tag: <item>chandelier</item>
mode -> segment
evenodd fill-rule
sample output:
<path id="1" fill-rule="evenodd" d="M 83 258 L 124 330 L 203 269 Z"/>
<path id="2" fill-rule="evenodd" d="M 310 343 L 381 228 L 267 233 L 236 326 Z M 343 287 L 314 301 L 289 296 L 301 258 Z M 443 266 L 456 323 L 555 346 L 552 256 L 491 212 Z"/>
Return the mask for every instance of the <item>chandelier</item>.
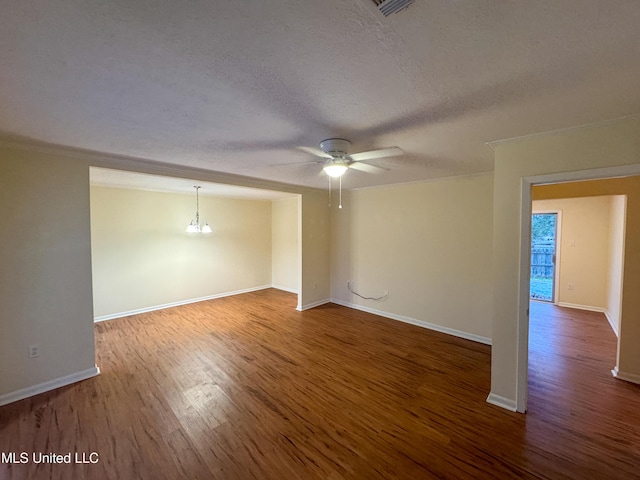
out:
<path id="1" fill-rule="evenodd" d="M 191 233 L 211 233 L 212 229 L 206 221 L 203 226 L 200 225 L 199 206 L 199 190 L 202 186 L 193 186 L 196 190 L 196 213 L 195 217 L 189 224 L 186 229 L 186 232 Z"/>

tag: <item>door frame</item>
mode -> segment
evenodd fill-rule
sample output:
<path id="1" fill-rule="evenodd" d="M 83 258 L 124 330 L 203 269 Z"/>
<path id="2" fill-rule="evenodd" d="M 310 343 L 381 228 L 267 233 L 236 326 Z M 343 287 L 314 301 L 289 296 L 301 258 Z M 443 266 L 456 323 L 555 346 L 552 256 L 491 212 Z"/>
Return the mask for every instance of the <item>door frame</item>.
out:
<path id="1" fill-rule="evenodd" d="M 529 333 L 530 258 L 532 199 L 532 186 L 539 185 L 570 182 L 584 180 L 591 180 L 640 175 L 640 163 L 618 166 L 530 176 L 522 177 L 521 182 L 520 227 L 520 250 L 518 296 L 517 343 L 516 412 L 526 413 L 528 398 L 528 361 L 529 351 L 528 347 Z"/>
<path id="2" fill-rule="evenodd" d="M 554 249 L 555 260 L 554 263 L 554 271 L 552 299 L 550 303 L 554 305 L 558 305 L 560 270 L 559 268 L 561 256 L 561 236 L 562 214 L 562 210 L 546 209 L 534 209 L 532 203 L 532 216 L 536 214 L 556 214 L 556 229 L 554 241 L 555 242 Z M 529 259 L 531 255 L 529 252 Z M 536 300 L 530 298 L 530 300 Z"/>

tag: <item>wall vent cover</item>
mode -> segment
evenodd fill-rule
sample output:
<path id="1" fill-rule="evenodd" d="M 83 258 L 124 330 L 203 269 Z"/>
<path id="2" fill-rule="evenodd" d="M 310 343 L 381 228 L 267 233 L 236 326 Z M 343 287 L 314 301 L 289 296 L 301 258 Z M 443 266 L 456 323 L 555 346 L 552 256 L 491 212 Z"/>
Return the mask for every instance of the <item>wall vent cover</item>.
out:
<path id="1" fill-rule="evenodd" d="M 403 10 L 410 6 L 415 0 L 373 0 L 373 1 L 381 12 L 385 17 Z"/>

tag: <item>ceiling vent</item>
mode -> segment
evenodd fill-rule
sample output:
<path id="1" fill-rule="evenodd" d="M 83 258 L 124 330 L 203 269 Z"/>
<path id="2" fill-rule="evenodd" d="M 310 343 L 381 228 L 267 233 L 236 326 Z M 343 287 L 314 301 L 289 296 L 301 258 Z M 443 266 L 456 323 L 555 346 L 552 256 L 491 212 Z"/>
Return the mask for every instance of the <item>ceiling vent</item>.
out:
<path id="1" fill-rule="evenodd" d="M 405 9 L 411 5 L 415 0 L 373 0 L 373 1 L 381 12 L 385 17 L 399 12 Z"/>

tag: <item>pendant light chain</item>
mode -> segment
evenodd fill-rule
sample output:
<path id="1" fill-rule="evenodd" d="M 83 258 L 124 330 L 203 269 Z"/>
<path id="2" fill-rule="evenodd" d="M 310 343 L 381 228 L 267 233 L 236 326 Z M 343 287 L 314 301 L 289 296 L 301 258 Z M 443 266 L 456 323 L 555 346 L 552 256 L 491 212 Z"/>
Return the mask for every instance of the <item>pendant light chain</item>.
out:
<path id="1" fill-rule="evenodd" d="M 200 226 L 199 215 L 199 189 L 201 188 L 200 186 L 196 186 L 196 223 L 198 226 L 198 230 Z"/>

